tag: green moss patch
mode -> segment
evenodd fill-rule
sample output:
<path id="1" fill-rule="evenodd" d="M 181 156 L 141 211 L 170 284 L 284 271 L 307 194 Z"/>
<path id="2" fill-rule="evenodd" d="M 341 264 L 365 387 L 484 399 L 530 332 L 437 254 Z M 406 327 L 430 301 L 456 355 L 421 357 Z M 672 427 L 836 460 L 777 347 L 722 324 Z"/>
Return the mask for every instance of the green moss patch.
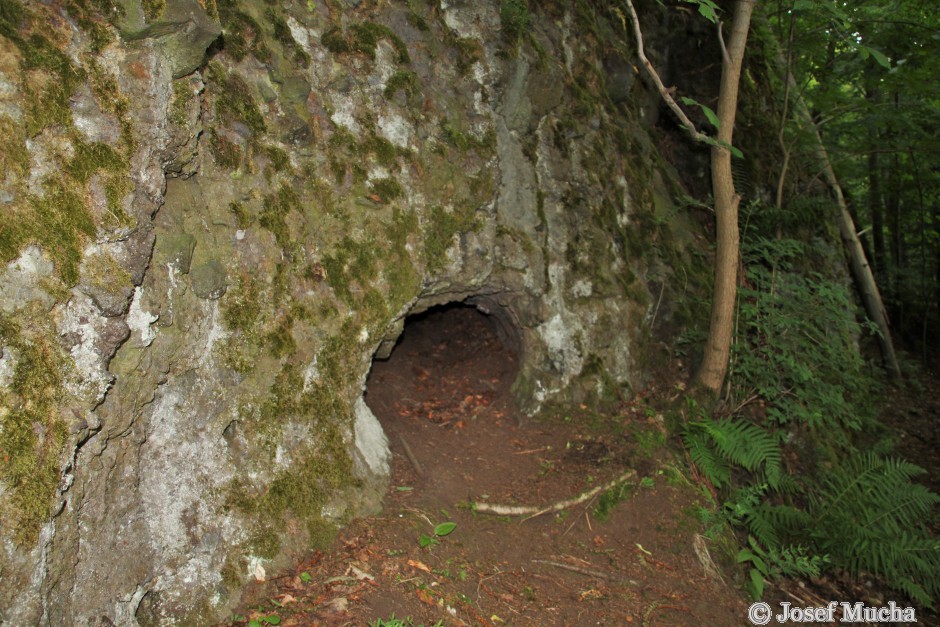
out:
<path id="1" fill-rule="evenodd" d="M 302 212 L 299 195 L 291 186 L 284 184 L 274 194 L 266 196 L 263 201 L 263 208 L 259 217 L 259 225 L 273 233 L 278 244 L 285 252 L 289 252 L 293 245 L 289 229 L 285 219 L 290 211 Z"/>
<path id="2" fill-rule="evenodd" d="M 35 329 L 22 326 L 9 316 L 0 313 L 0 341 L 16 358 L 11 384 L 5 391 L 0 388 L 0 478 L 7 488 L 11 507 L 5 508 L 15 541 L 24 547 L 34 543 L 43 522 L 49 518 L 52 502 L 60 477 L 60 458 L 68 432 L 58 409 L 64 400 L 63 381 L 64 356 L 56 341 L 54 329 Z M 30 316 L 36 321 L 43 316 Z"/>
<path id="3" fill-rule="evenodd" d="M 243 78 L 236 73 L 228 73 L 217 63 L 210 66 L 209 74 L 210 80 L 218 84 L 219 89 L 215 95 L 215 113 L 224 125 L 230 125 L 236 122 L 241 122 L 250 130 L 253 135 L 261 135 L 266 132 L 267 128 L 265 121 L 252 95 L 253 91 Z"/>
<path id="4" fill-rule="evenodd" d="M 446 251 L 452 246 L 454 235 L 479 228 L 473 208 L 465 207 L 452 211 L 448 211 L 438 205 L 431 209 L 429 221 L 424 230 L 424 251 L 426 264 L 430 270 L 440 270 L 446 262 Z"/>
<path id="5" fill-rule="evenodd" d="M 217 0 L 219 16 L 223 31 L 223 48 L 238 62 L 251 55 L 263 62 L 269 62 L 272 58 L 272 53 L 266 42 L 261 25 L 251 16 L 237 9 L 237 3 L 233 0 Z"/>
<path id="6" fill-rule="evenodd" d="M 387 80 L 384 92 L 385 98 L 392 98 L 400 91 L 404 93 L 408 100 L 418 94 L 418 80 L 417 76 L 414 72 L 398 70 Z"/>
<path id="7" fill-rule="evenodd" d="M 346 31 L 337 26 L 326 31 L 321 38 L 321 43 L 329 50 L 335 54 L 360 53 L 375 61 L 376 56 L 376 49 L 379 41 L 384 39 L 390 42 L 397 52 L 397 59 L 399 63 L 406 64 L 410 63 L 410 56 L 406 46 L 402 39 L 386 26 L 370 22 L 362 22 L 350 25 Z"/>

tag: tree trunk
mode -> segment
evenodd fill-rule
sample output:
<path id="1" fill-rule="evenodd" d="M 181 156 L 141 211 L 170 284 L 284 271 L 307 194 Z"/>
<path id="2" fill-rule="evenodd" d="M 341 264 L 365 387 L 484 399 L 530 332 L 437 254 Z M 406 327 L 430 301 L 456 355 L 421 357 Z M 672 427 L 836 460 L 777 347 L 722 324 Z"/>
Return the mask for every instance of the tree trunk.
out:
<path id="1" fill-rule="evenodd" d="M 886 265 L 886 252 L 884 236 L 884 219 L 883 200 L 881 188 L 881 176 L 878 147 L 884 144 L 876 131 L 870 129 L 869 134 L 868 174 L 869 184 L 869 195 L 868 202 L 871 222 L 873 253 L 871 258 L 875 276 L 882 280 L 883 285 L 887 278 L 885 269 Z M 881 100 L 880 91 L 876 84 L 866 88 L 866 98 L 873 107 L 879 105 Z M 869 83 L 873 83 L 874 79 L 869 79 Z"/>
<path id="2" fill-rule="evenodd" d="M 740 198 L 734 188 L 731 166 L 732 154 L 727 146 L 731 146 L 737 105 L 740 76 L 752 12 L 755 4 L 754 0 L 739 0 L 735 6 L 730 38 L 726 50 L 723 44 L 723 62 L 717 114 L 719 121 L 717 139 L 722 145 L 711 148 L 711 168 L 716 217 L 716 246 L 715 281 L 709 332 L 702 363 L 695 377 L 695 384 L 716 394 L 720 392 L 727 372 L 733 335 L 733 325 L 738 276 L 739 246 L 738 209 Z"/>
<path id="3" fill-rule="evenodd" d="M 789 92 L 793 95 L 795 108 L 807 129 L 812 132 L 815 140 L 815 153 L 821 170 L 835 198 L 839 212 L 838 223 L 841 238 L 849 256 L 852 275 L 867 315 L 880 331 L 879 340 L 884 366 L 889 376 L 893 379 L 900 378 L 900 372 L 887 315 L 880 293 L 857 233 L 854 222 L 850 214 L 839 182 L 824 144 L 819 130 L 806 103 L 799 95 L 793 75 L 786 67 L 782 54 L 778 53 L 777 64 L 789 87 Z"/>

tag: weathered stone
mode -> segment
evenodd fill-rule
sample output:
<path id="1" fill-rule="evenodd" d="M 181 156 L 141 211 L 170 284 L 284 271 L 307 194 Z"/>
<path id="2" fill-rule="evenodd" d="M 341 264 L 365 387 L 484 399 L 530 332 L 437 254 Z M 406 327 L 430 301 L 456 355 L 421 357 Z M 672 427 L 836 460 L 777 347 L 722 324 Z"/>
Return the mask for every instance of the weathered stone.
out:
<path id="1" fill-rule="evenodd" d="M 196 238 L 192 235 L 187 233 L 172 233 L 161 235 L 160 247 L 156 257 L 158 263 L 173 264 L 179 273 L 184 274 L 189 274 L 196 242 Z"/>
<path id="2" fill-rule="evenodd" d="M 39 301 L 46 309 L 51 308 L 55 301 L 53 297 L 39 286 L 42 279 L 51 275 L 54 270 L 53 264 L 42 252 L 37 246 L 30 246 L 23 251 L 19 258 L 9 264 L 0 276 L 0 309 L 8 313 L 15 311 L 34 301 Z"/>
<path id="3" fill-rule="evenodd" d="M 200 67 L 204 62 L 207 48 L 222 34 L 221 26 L 211 18 L 197 0 L 165 0 L 165 6 L 161 15 L 150 21 L 146 19 L 143 0 L 121 0 L 124 10 L 122 17 L 119 21 L 122 36 L 129 41 L 144 39 L 153 39 L 157 40 L 173 78 L 178 78 L 188 75 Z"/>
<path id="4" fill-rule="evenodd" d="M 227 287 L 225 267 L 217 260 L 214 259 L 193 268 L 191 275 L 191 283 L 194 293 L 201 298 L 212 300 L 216 300 L 224 294 Z"/>
<path id="5" fill-rule="evenodd" d="M 623 77 L 607 88 L 621 106 L 571 90 L 579 64 L 604 68 L 605 46 L 574 41 L 572 13 L 558 19 L 532 11 L 540 49 L 503 50 L 498 2 L 447 1 L 426 16 L 428 33 L 409 23 L 410 12 L 432 9 L 392 2 L 375 5 L 376 42 L 364 36 L 356 52 L 322 42 L 323 33 L 334 24 L 350 38 L 364 17 L 318 1 L 273 3 L 234 0 L 244 33 L 233 19 L 209 67 L 194 74 L 220 29 L 196 0 L 147 3 L 125 0 L 120 35 L 89 63 L 92 38 L 73 23 L 52 19 L 77 69 L 60 119 L 27 131 L 21 76 L 0 84 L 0 120 L 13 119 L 25 166 L 5 173 L 0 200 L 25 213 L 21 198 L 55 192 L 73 204 L 76 225 L 84 208 L 92 223 L 62 234 L 71 255 L 24 245 L 0 276 L 0 305 L 8 316 L 49 309 L 47 326 L 68 364 L 58 415 L 70 436 L 61 454 L 63 480 L 34 545 L 20 547 L 4 534 L 0 586 L 0 620 L 15 624 L 204 624 L 224 619 L 244 582 L 276 572 L 297 548 L 322 545 L 336 526 L 379 507 L 389 472 L 386 434 L 361 398 L 371 359 L 388 355 L 410 313 L 460 300 L 491 313 L 501 337 L 517 349 L 523 364 L 514 388 L 526 412 L 552 401 L 625 392 L 644 374 L 635 357 L 647 308 L 643 277 L 650 260 L 635 257 L 623 241 L 640 236 L 631 220 L 649 198 L 668 198 L 663 180 L 636 174 L 635 161 L 649 156 L 623 154 L 610 135 L 630 123 L 623 111 L 641 89 Z M 92 164 L 81 169 L 71 161 L 82 144 L 104 143 L 126 167 L 120 179 Z M 19 357 L 12 345 L 0 347 L 0 386 L 10 383 Z M 81 272 L 65 285 L 58 267 L 71 260 Z M 37 24 L 53 5 L 29 3 Z M 644 152 L 654 149 L 644 130 L 632 130 Z M 537 54 L 564 61 L 546 64 Z M 110 103 L 100 91 L 116 90 Z M 604 373 L 584 372 L 599 363 Z"/>

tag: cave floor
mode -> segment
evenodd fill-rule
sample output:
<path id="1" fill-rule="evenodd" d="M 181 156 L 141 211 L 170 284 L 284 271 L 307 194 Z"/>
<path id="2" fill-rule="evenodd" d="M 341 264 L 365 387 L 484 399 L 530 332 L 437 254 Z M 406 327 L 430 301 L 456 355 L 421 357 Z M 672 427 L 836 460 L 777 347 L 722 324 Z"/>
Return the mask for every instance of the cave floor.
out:
<path id="1" fill-rule="evenodd" d="M 328 551 L 310 552 L 277 578 L 250 587 L 235 624 L 276 616 L 281 625 L 371 625 L 380 620 L 412 618 L 414 625 L 575 625 L 627 623 L 650 625 L 742 625 L 748 608 L 737 584 L 723 581 L 707 567 L 708 555 L 721 553 L 702 538 L 697 508 L 705 497 L 686 481 L 664 449 L 665 432 L 660 420 L 641 400 L 622 404 L 616 412 L 600 414 L 585 406 L 558 408 L 539 420 L 523 417 L 512 402 L 508 388 L 516 373 L 515 356 L 500 343 L 484 316 L 469 307 L 430 314 L 409 326 L 389 360 L 373 364 L 366 399 L 388 434 L 392 452 L 392 479 L 381 514 L 351 522 Z M 471 503 L 545 506 L 576 497 L 634 469 L 637 475 L 618 487 L 560 511 L 529 518 L 492 515 L 473 510 Z M 455 523 L 452 533 L 438 537 L 434 529 L 443 523 Z"/>

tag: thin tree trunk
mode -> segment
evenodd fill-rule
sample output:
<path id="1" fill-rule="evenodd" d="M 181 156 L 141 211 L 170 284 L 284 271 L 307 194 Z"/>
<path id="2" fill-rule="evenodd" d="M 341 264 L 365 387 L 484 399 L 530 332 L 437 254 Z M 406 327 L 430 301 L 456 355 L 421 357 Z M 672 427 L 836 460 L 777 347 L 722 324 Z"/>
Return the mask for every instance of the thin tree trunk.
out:
<path id="1" fill-rule="evenodd" d="M 737 290 L 739 250 L 738 210 L 740 199 L 734 188 L 731 166 L 732 154 L 726 146 L 731 146 L 737 106 L 740 76 L 752 12 L 755 4 L 754 0 L 739 0 L 735 5 L 730 37 L 726 49 L 722 40 L 723 64 L 717 112 L 719 122 L 717 141 L 725 145 L 712 147 L 711 154 L 712 181 L 716 216 L 716 246 L 715 281 L 709 331 L 702 362 L 694 379 L 697 385 L 716 394 L 720 392 L 727 372 L 733 335 L 734 308 Z"/>
<path id="2" fill-rule="evenodd" d="M 884 234 L 883 200 L 881 186 L 881 174 L 877 147 L 882 143 L 876 131 L 870 129 L 869 134 L 870 151 L 868 155 L 868 163 L 869 195 L 868 202 L 871 222 L 873 251 L 872 260 L 874 274 L 884 282 L 886 278 L 885 266 L 886 256 Z M 872 106 L 876 106 L 881 103 L 880 91 L 875 84 L 866 90 L 866 98 Z M 874 79 L 868 82 L 874 83 Z"/>
<path id="3" fill-rule="evenodd" d="M 812 131 L 815 141 L 815 153 L 825 180 L 831 189 L 839 210 L 838 223 L 841 238 L 849 256 L 851 272 L 869 319 L 876 324 L 880 332 L 878 340 L 880 345 L 884 366 L 889 376 L 893 379 L 900 378 L 900 372 L 887 315 L 881 296 L 859 238 L 840 185 L 819 130 L 806 103 L 799 94 L 793 74 L 787 69 L 781 53 L 778 52 L 776 62 L 788 85 L 794 100 L 795 109 L 808 130 Z"/>
<path id="4" fill-rule="evenodd" d="M 892 307 L 892 317 L 902 334 L 905 327 L 905 311 L 903 295 L 905 291 L 906 265 L 906 259 L 901 222 L 901 189 L 900 170 L 901 166 L 898 155 L 894 154 L 892 158 L 892 163 L 889 169 L 888 186 L 886 197 L 886 212 L 888 225 L 889 247 L 892 264 L 888 300 Z"/>

